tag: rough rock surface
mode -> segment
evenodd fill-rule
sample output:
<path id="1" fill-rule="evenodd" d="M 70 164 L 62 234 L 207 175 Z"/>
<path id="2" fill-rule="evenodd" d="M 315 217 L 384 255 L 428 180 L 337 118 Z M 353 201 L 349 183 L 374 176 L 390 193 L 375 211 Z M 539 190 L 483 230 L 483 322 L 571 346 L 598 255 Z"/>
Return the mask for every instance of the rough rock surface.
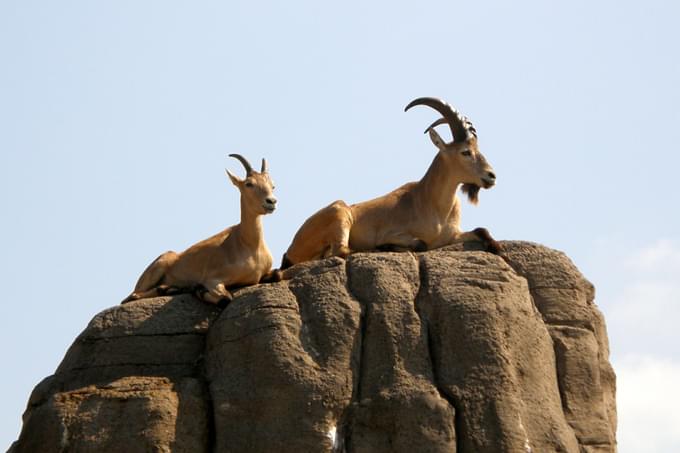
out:
<path id="1" fill-rule="evenodd" d="M 564 254 L 529 242 L 504 242 L 504 259 L 484 252 L 452 247 L 424 253 L 373 253 L 352 255 L 347 261 L 332 259 L 296 266 L 292 280 L 240 289 L 232 303 L 222 311 L 185 296 L 141 300 L 112 308 L 97 315 L 72 345 L 55 374 L 39 384 L 30 397 L 20 437 L 9 452 L 374 452 L 616 452 L 615 376 L 608 360 L 608 346 L 604 320 L 593 302 L 594 289 Z"/>

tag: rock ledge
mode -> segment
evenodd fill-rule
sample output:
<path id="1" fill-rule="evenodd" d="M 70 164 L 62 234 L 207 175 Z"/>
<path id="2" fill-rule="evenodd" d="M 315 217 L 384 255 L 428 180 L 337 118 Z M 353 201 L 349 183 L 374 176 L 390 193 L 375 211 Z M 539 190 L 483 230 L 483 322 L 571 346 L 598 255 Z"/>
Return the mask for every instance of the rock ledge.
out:
<path id="1" fill-rule="evenodd" d="M 608 360 L 608 344 L 603 317 L 594 304 L 594 289 L 563 253 L 532 243 L 504 241 L 505 259 L 484 252 L 450 247 L 420 254 L 400 253 L 353 254 L 347 261 L 333 259 L 297 266 L 295 277 L 289 281 L 244 288 L 223 312 L 185 296 L 141 300 L 106 310 L 97 315 L 73 344 L 55 373 L 38 384 L 30 397 L 20 437 L 9 452 L 353 452 L 616 452 L 615 376 Z"/>

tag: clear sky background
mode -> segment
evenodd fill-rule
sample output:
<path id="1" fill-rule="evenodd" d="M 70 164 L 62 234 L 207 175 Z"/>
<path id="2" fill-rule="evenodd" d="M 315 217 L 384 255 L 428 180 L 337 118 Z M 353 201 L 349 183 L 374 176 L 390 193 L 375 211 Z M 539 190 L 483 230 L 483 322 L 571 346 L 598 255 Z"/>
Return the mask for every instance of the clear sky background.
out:
<path id="1" fill-rule="evenodd" d="M 0 0 L 0 123 L 1 301 L 0 448 L 6 448 L 18 436 L 21 416 L 33 386 L 54 371 L 73 340 L 95 314 L 125 298 L 144 267 L 162 251 L 182 249 L 238 221 L 238 193 L 223 173 L 225 167 L 242 175 L 241 165 L 226 155 L 237 151 L 255 162 L 268 157 L 280 208 L 264 220 L 267 240 L 277 263 L 299 225 L 316 209 L 338 198 L 353 202 L 369 199 L 422 176 L 436 152 L 423 130 L 437 115 L 426 107 L 403 113 L 404 105 L 417 96 L 443 97 L 471 118 L 479 133 L 481 148 L 498 175 L 497 187 L 481 193 L 480 206 L 463 206 L 463 227 L 487 226 L 497 239 L 527 239 L 565 251 L 597 288 L 597 303 L 606 315 L 617 382 L 620 453 L 680 451 L 680 328 L 680 222 L 677 178 L 680 135 L 680 9 L 674 1 L 421 1 L 415 2 L 119 1 L 115 2 Z"/>

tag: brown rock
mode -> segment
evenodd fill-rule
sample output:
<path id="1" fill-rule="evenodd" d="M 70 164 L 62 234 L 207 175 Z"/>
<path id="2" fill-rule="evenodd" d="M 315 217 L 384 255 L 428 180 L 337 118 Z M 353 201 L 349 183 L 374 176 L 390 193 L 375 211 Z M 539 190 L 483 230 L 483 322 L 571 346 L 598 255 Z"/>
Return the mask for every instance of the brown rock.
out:
<path id="1" fill-rule="evenodd" d="M 555 344 L 559 386 L 567 420 L 573 428 L 581 446 L 585 451 L 600 452 L 611 451 L 615 446 L 616 415 L 615 396 L 615 374 L 609 362 L 609 347 L 605 324 L 601 313 L 594 304 L 595 287 L 586 280 L 564 253 L 528 242 L 507 242 L 506 255 L 511 266 L 529 282 L 530 292 L 538 309 L 542 315 Z"/>
<path id="2" fill-rule="evenodd" d="M 179 296 L 174 298 L 155 298 L 113 307 L 97 315 L 70 348 L 54 376 L 44 379 L 34 390 L 23 418 L 24 424 L 19 440 L 10 448 L 11 453 L 32 452 L 195 452 L 208 451 L 209 442 L 210 400 L 202 374 L 201 360 L 205 345 L 205 335 L 211 321 L 219 312 L 216 308 L 201 304 L 189 296 Z"/>
<path id="3" fill-rule="evenodd" d="M 29 401 L 20 438 L 9 450 L 14 453 L 40 451 L 98 452 L 140 451 L 293 452 L 615 452 L 615 377 L 608 360 L 608 346 L 603 317 L 593 303 L 594 290 L 564 254 L 532 243 L 504 242 L 504 258 L 476 250 L 474 245 L 451 247 L 416 255 L 408 253 L 353 254 L 346 262 L 337 258 L 296 266 L 293 280 L 239 290 L 224 312 L 185 296 L 144 300 L 109 309 L 96 316 L 71 347 L 55 374 L 37 385 Z"/>
<path id="4" fill-rule="evenodd" d="M 440 252 L 422 256 L 425 287 L 421 292 L 420 306 L 428 321 L 433 362 L 439 386 L 457 408 L 457 433 L 460 450 L 478 452 L 519 451 L 578 451 L 576 437 L 565 420 L 559 394 L 552 343 L 548 332 L 529 295 L 526 280 L 520 277 L 497 256 L 479 252 Z"/>
<path id="5" fill-rule="evenodd" d="M 90 386 L 71 391 L 54 393 L 25 420 L 24 435 L 12 451 L 17 452 L 140 452 L 207 452 L 208 442 L 208 399 L 202 384 L 195 379 L 185 378 L 174 383 L 165 378 L 130 377 L 120 379 L 107 385 Z"/>
<path id="6" fill-rule="evenodd" d="M 415 304 L 420 284 L 417 258 L 407 253 L 385 254 L 359 254 L 351 257 L 348 264 L 351 291 L 361 302 L 365 312 L 360 361 L 360 370 L 356 399 L 359 403 L 354 409 L 349 427 L 348 450 L 359 452 L 455 452 L 454 408 L 439 393 L 436 387 L 425 332 Z"/>
<path id="7" fill-rule="evenodd" d="M 357 367 L 353 362 L 359 339 L 360 306 L 348 293 L 343 260 L 329 260 L 305 269 L 293 281 L 245 289 L 226 309 L 210 331 L 208 339 L 207 372 L 214 408 L 216 441 L 215 452 L 298 452 L 331 451 L 346 412 L 352 398 L 354 377 Z"/>

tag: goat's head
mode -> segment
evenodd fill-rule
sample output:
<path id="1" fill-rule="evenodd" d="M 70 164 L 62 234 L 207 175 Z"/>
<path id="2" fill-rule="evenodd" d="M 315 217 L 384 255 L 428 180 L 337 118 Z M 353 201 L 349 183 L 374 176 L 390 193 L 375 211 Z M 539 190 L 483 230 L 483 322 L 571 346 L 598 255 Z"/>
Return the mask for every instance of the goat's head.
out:
<path id="1" fill-rule="evenodd" d="M 274 185 L 268 173 L 266 160 L 263 158 L 260 172 L 254 171 L 249 162 L 242 156 L 238 154 L 228 155 L 240 161 L 246 170 L 246 175 L 244 179 L 239 178 L 227 170 L 226 171 L 233 184 L 238 188 L 241 194 L 241 198 L 244 205 L 251 209 L 257 214 L 267 214 L 271 213 L 275 210 L 277 201 L 273 194 Z"/>
<path id="2" fill-rule="evenodd" d="M 438 149 L 445 163 L 450 167 L 452 171 L 463 183 L 462 189 L 472 203 L 477 203 L 480 187 L 487 189 L 492 187 L 495 183 L 496 178 L 493 169 L 479 150 L 476 131 L 469 119 L 461 114 L 445 102 L 435 98 L 424 97 L 416 99 L 407 105 L 405 111 L 416 105 L 426 105 L 438 111 L 443 117 L 434 122 L 426 129 L 432 141 Z M 439 135 L 434 128 L 441 124 L 447 124 L 450 128 L 453 139 L 451 143 L 446 143 Z"/>

